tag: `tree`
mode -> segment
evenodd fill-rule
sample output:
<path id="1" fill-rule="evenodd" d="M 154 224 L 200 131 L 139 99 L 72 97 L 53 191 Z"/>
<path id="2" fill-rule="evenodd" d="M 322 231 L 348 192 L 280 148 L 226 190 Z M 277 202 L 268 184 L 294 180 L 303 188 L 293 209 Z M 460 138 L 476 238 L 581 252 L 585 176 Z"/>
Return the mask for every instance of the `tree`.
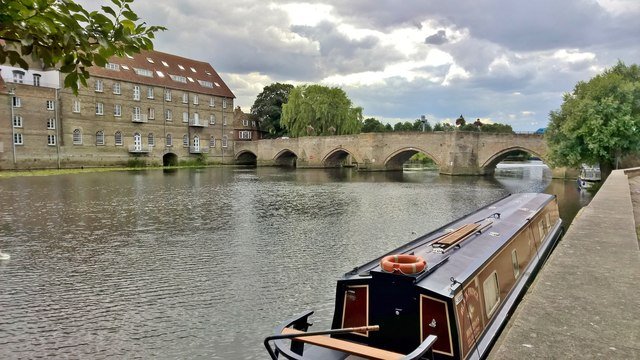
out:
<path id="1" fill-rule="evenodd" d="M 433 131 L 453 131 L 456 129 L 451 124 L 447 123 L 436 123 L 433 128 Z"/>
<path id="2" fill-rule="evenodd" d="M 110 0 L 115 6 L 101 6 L 102 12 L 96 11 L 89 12 L 72 0 L 3 0 L 0 9 L 0 39 L 5 40 L 0 49 L 0 64 L 8 61 L 12 65 L 17 65 L 25 69 L 29 69 L 28 57 L 48 68 L 59 68 L 62 73 L 66 73 L 64 86 L 70 88 L 77 94 L 80 81 L 86 87 L 89 75 L 87 68 L 93 65 L 104 66 L 112 55 L 121 56 L 153 49 L 152 39 L 155 33 L 166 28 L 158 26 L 146 26 L 145 22 L 137 23 L 140 19 L 130 8 L 131 0 Z"/>
<path id="3" fill-rule="evenodd" d="M 488 123 L 486 124 L 482 124 L 482 127 L 480 127 L 480 131 L 484 133 L 506 133 L 513 134 L 514 132 L 511 126 L 512 125 L 507 124 L 495 123 Z"/>
<path id="4" fill-rule="evenodd" d="M 620 160 L 621 156 L 638 151 L 640 146 L 640 69 L 638 65 L 627 66 L 620 61 L 613 67 L 608 69 L 586 82 L 578 82 L 571 93 L 564 94 L 560 109 L 551 112 L 549 125 L 545 134 L 549 147 L 549 159 L 552 165 L 578 167 L 583 163 L 600 165 L 603 177 L 607 176 Z"/>
<path id="5" fill-rule="evenodd" d="M 383 132 L 387 132 L 387 129 L 386 129 L 384 124 L 383 124 L 378 120 L 374 118 L 368 118 L 364 120 L 363 128 L 362 126 L 361 132 L 364 133 Z"/>
<path id="6" fill-rule="evenodd" d="M 338 135 L 359 133 L 362 127 L 362 107 L 353 107 L 351 101 L 342 89 L 335 87 L 331 88 L 319 85 L 303 85 L 296 87 L 290 92 L 288 102 L 283 105 L 281 123 L 288 131 L 289 135 L 293 137 L 317 135 Z"/>
<path id="7" fill-rule="evenodd" d="M 267 132 L 269 138 L 275 138 L 283 136 L 286 131 L 281 125 L 282 105 L 288 101 L 289 95 L 294 86 L 290 84 L 274 83 L 264 87 L 262 92 L 258 95 L 251 108 L 251 114 L 260 120 L 262 130 Z"/>
<path id="8" fill-rule="evenodd" d="M 395 124 L 394 125 L 393 130 L 394 128 L 394 132 L 408 132 L 413 131 L 413 124 L 407 121 L 405 122 L 399 122 Z"/>

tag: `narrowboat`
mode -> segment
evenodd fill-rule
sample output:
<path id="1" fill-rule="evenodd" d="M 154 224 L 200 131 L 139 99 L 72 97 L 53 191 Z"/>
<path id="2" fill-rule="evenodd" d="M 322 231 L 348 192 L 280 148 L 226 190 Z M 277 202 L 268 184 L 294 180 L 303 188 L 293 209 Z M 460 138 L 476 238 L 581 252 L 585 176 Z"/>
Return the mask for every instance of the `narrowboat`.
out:
<path id="1" fill-rule="evenodd" d="M 544 262 L 562 233 L 562 225 L 555 196 L 536 193 L 523 193 L 510 195 L 414 240 L 345 274 L 337 282 L 334 314 L 331 329 L 322 331 L 310 331 L 310 317 L 314 311 L 307 311 L 284 322 L 275 329 L 275 333 L 264 340 L 264 344 L 272 359 L 478 359 L 486 356 L 501 329 L 532 277 Z"/>
<path id="2" fill-rule="evenodd" d="M 588 189 L 594 184 L 601 181 L 601 173 L 599 165 L 595 165 L 595 166 L 583 164 L 581 167 L 580 172 L 577 179 L 577 184 L 579 189 Z"/>

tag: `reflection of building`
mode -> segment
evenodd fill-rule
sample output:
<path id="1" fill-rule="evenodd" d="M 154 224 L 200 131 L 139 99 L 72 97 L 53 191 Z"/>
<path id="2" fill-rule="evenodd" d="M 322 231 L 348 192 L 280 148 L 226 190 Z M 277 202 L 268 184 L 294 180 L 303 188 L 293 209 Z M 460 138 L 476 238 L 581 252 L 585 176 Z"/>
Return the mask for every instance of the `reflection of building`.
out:
<path id="1" fill-rule="evenodd" d="M 233 116 L 234 116 L 233 124 L 234 134 L 234 141 L 249 141 L 262 139 L 263 133 L 259 128 L 259 122 L 249 114 L 245 113 L 241 110 L 240 106 L 235 108 Z"/>
<path id="2" fill-rule="evenodd" d="M 0 64 L 0 168 L 36 168 L 125 165 L 132 160 L 152 164 L 174 164 L 182 160 L 199 159 L 209 163 L 230 163 L 233 159 L 233 142 L 235 137 L 232 112 L 234 95 L 210 64 L 152 50 L 132 57 L 114 58 L 103 68 L 93 67 L 89 69 L 91 76 L 86 87 L 82 87 L 76 97 L 69 89 L 61 89 L 64 76 L 54 69 L 45 69 L 34 63 L 28 71 Z"/>

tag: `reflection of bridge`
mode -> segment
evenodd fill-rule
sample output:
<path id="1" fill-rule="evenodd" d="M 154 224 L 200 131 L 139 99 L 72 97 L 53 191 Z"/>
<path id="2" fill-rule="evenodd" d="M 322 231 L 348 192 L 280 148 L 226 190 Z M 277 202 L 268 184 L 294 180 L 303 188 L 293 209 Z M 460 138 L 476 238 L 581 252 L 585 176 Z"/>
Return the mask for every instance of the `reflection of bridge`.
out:
<path id="1" fill-rule="evenodd" d="M 403 163 L 417 153 L 422 153 L 434 160 L 442 174 L 459 175 L 480 175 L 493 173 L 495 166 L 509 154 L 515 151 L 524 151 L 540 158 L 544 161 L 548 150 L 542 135 L 530 134 L 490 134 L 471 132 L 412 132 L 410 133 L 372 133 L 352 135 L 265 140 L 235 143 L 235 162 L 239 164 L 249 164 L 254 163 L 260 166 L 289 166 L 301 168 L 327 168 L 345 166 L 356 166 L 359 170 L 372 171 L 401 170 Z"/>

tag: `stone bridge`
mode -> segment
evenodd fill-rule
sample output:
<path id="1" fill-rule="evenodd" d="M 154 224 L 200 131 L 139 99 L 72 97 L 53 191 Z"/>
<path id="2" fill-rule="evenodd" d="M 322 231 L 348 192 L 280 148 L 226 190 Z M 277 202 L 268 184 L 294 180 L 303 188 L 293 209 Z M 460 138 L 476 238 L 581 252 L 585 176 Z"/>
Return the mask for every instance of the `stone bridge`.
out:
<path id="1" fill-rule="evenodd" d="M 404 163 L 416 153 L 423 153 L 436 163 L 441 174 L 456 175 L 476 175 L 493 174 L 496 165 L 514 151 L 524 151 L 540 158 L 545 161 L 548 149 L 542 135 L 532 134 L 494 134 L 455 131 L 451 132 L 368 133 L 364 134 L 320 137 L 305 137 L 286 139 L 277 139 L 242 142 L 235 142 L 235 164 L 255 164 L 259 166 L 287 166 L 301 168 L 326 168 L 352 166 L 363 171 L 378 171 L 401 170 Z"/>

